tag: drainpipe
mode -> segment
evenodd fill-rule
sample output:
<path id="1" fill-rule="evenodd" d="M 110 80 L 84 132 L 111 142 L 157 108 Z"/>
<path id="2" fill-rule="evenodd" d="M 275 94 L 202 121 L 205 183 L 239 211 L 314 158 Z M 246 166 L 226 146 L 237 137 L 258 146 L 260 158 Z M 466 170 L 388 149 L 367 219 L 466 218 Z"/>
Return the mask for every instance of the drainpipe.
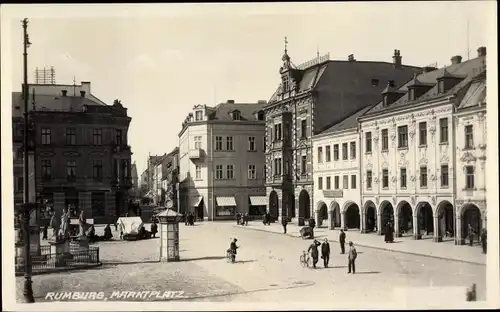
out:
<path id="1" fill-rule="evenodd" d="M 210 129 L 210 139 L 211 161 L 210 159 L 211 167 L 211 172 L 212 172 L 211 176 L 212 192 L 211 196 L 212 212 L 212 220 L 210 221 L 214 222 L 215 212 L 215 208 L 214 183 L 215 179 L 214 178 L 214 162 L 213 164 L 214 156 L 213 158 L 214 150 L 213 130 L 213 125 L 209 123 Z"/>
<path id="2" fill-rule="evenodd" d="M 362 140 L 361 129 L 359 121 L 358 122 L 357 128 L 358 140 L 359 151 L 357 157 L 359 158 L 358 162 L 359 170 L 358 169 L 359 175 L 359 187 L 360 201 L 361 209 L 360 210 L 362 215 L 359 217 L 363 217 L 361 219 L 360 229 L 361 227 L 361 233 L 366 233 L 366 212 L 363 201 L 362 192 L 363 194 L 363 189 L 362 166 L 362 146 L 361 142 Z"/>
<path id="3" fill-rule="evenodd" d="M 451 133 L 452 135 L 451 141 L 452 139 L 451 145 L 449 145 L 452 150 L 452 155 L 453 161 L 452 159 L 454 173 L 453 175 L 453 183 L 452 192 L 454 212 L 454 224 L 455 240 L 454 238 L 455 245 L 460 245 L 462 237 L 462 229 L 460 225 L 460 231 L 458 231 L 457 226 L 457 217 L 460 218 L 461 223 L 461 216 L 459 215 L 457 216 L 456 198 L 457 194 L 457 172 L 456 151 L 454 147 L 456 146 L 456 126 L 455 118 L 456 108 L 452 101 L 452 118 L 451 116 L 452 122 L 452 129 Z M 450 135 L 450 132 L 447 133 Z"/>

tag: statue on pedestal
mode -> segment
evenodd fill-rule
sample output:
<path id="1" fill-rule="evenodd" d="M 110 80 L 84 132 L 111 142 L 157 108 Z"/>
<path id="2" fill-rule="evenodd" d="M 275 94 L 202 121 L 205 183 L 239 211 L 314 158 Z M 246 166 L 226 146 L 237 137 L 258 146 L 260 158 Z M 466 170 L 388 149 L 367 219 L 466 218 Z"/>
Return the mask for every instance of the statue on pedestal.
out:
<path id="1" fill-rule="evenodd" d="M 52 238 L 56 237 L 58 235 L 60 227 L 60 220 L 54 210 L 54 212 L 52 214 L 50 222 L 50 226 L 52 227 L 53 231 Z"/>
<path id="2" fill-rule="evenodd" d="M 71 213 L 70 210 L 68 208 L 64 208 L 61 217 L 61 223 L 58 236 L 59 240 L 63 240 L 69 237 L 69 233 L 70 213 Z"/>

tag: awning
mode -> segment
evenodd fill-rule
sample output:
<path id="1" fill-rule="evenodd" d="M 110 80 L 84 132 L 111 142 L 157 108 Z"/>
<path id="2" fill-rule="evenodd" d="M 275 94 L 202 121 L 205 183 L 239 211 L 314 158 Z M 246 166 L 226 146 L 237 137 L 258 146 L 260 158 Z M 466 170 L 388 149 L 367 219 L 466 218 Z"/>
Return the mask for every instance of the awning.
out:
<path id="1" fill-rule="evenodd" d="M 250 202 L 252 206 L 266 206 L 267 204 L 267 197 L 265 196 L 250 196 Z"/>
<path id="2" fill-rule="evenodd" d="M 234 197 L 216 197 L 216 202 L 218 206 L 236 206 L 236 202 Z"/>
<path id="3" fill-rule="evenodd" d="M 198 196 L 192 199 L 192 206 L 194 207 L 198 207 L 203 199 L 203 197 L 202 196 Z"/>

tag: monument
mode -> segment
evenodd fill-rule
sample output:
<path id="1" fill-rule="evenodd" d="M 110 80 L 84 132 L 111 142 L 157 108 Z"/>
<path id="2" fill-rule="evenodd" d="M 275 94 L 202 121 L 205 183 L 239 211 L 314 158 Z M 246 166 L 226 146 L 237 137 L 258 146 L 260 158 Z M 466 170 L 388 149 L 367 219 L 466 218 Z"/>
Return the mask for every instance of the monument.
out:
<path id="1" fill-rule="evenodd" d="M 171 262 L 180 260 L 179 251 L 179 223 L 182 219 L 182 215 L 174 210 L 168 208 L 157 215 L 160 227 L 160 257 L 159 261 L 164 261 Z"/>

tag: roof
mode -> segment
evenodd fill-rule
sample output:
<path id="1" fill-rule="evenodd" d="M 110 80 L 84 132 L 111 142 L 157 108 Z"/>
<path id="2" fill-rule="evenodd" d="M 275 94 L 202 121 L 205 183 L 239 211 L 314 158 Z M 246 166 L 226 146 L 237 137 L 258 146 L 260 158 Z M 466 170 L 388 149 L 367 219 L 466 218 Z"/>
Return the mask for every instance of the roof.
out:
<path id="1" fill-rule="evenodd" d="M 265 104 L 263 103 L 221 103 L 214 107 L 214 112 L 210 116 L 210 120 L 233 121 L 232 116 L 229 114 L 237 109 L 240 113 L 240 120 L 256 121 L 258 120 L 255 115 L 255 112 L 261 110 Z"/>
<path id="2" fill-rule="evenodd" d="M 357 128 L 358 124 L 358 118 L 371 108 L 372 107 L 365 107 L 338 123 L 327 129 L 321 132 L 321 134 L 331 133 L 350 129 Z"/>
<path id="3" fill-rule="evenodd" d="M 84 106 L 107 106 L 92 100 L 86 97 L 76 96 L 66 96 L 44 95 L 39 95 L 35 94 L 35 107 L 36 111 L 69 112 L 82 112 Z M 22 92 L 12 92 L 12 117 L 21 117 L 24 112 L 24 101 Z M 30 95 L 28 102 L 28 107 L 29 111 L 33 111 L 33 100 Z"/>
<path id="4" fill-rule="evenodd" d="M 363 88 L 372 88 L 371 79 L 378 79 L 380 85 L 386 86 L 389 80 L 393 80 L 397 83 L 402 79 L 407 80 L 408 73 L 414 73 L 421 72 L 421 67 L 402 65 L 397 69 L 393 63 L 386 62 L 330 60 L 317 65 L 312 66 L 303 70 L 303 75 L 299 85 L 299 93 L 319 88 L 321 89 L 327 87 L 331 89 L 335 92 L 356 93 Z M 279 86 L 268 102 L 276 102 L 278 92 L 280 88 Z"/>
<path id="5" fill-rule="evenodd" d="M 451 65 L 447 67 L 424 73 L 418 75 L 416 78 L 420 83 L 432 86 L 431 89 L 424 94 L 415 101 L 409 101 L 408 92 L 408 87 L 414 83 L 415 78 L 412 79 L 399 88 L 397 89 L 405 93 L 400 99 L 388 106 L 384 107 L 382 101 L 379 102 L 364 114 L 365 116 L 374 114 L 381 113 L 406 106 L 411 106 L 416 105 L 422 102 L 443 97 L 447 97 L 455 94 L 460 90 L 467 86 L 471 81 L 481 70 L 485 65 L 485 56 L 481 56 L 461 63 Z M 444 77 L 454 77 L 463 80 L 442 95 L 438 93 L 437 79 Z"/>
<path id="6" fill-rule="evenodd" d="M 462 100 L 458 106 L 458 110 L 466 109 L 468 108 L 477 107 L 486 102 L 486 77 L 485 73 L 480 74 L 480 75 L 475 77 L 469 87 Z"/>

